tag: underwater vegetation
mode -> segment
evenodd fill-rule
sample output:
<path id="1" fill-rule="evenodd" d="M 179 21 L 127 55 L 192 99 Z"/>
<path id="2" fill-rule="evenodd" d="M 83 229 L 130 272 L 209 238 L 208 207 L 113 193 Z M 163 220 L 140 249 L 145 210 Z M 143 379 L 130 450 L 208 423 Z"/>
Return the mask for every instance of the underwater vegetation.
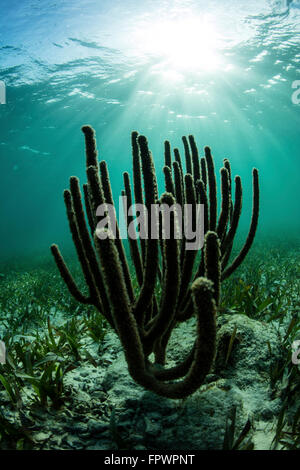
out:
<path id="1" fill-rule="evenodd" d="M 88 448 L 96 442 L 104 448 L 134 449 L 134 443 L 128 437 L 130 427 L 122 418 L 119 411 L 114 413 L 106 392 L 96 390 L 98 373 L 106 367 L 106 361 L 114 357 L 112 352 L 108 356 L 103 347 L 107 333 L 111 328 L 95 308 L 77 302 L 69 293 L 50 260 L 35 260 L 36 265 L 2 266 L 3 277 L 1 281 L 0 316 L 1 336 L 7 346 L 7 362 L 0 367 L 0 449 L 61 449 Z M 260 322 L 267 327 L 270 323 L 276 326 L 282 349 L 278 360 L 273 362 L 264 381 L 270 380 L 270 397 L 273 401 L 280 400 L 280 410 L 271 427 L 272 448 L 299 449 L 300 421 L 299 397 L 300 391 L 300 368 L 291 362 L 291 343 L 300 338 L 299 307 L 300 290 L 299 247 L 290 242 L 263 240 L 258 239 L 244 262 L 235 272 L 234 276 L 223 281 L 219 307 L 219 320 L 227 313 L 233 318 L 236 313 Z M 223 426 L 218 420 L 218 430 L 225 449 L 251 449 L 252 426 L 245 416 L 239 427 L 237 421 L 240 411 L 223 409 Z M 232 367 L 231 361 L 240 345 L 236 342 L 240 334 L 239 329 L 229 338 L 222 362 L 221 376 Z M 81 278 L 80 269 L 74 259 L 68 256 L 67 260 L 80 290 L 84 290 L 84 282 Z M 125 406 L 123 413 L 133 413 L 128 402 Z M 86 398 L 80 396 L 82 387 L 89 391 Z M 143 444 L 149 449 L 149 436 Z M 163 402 L 164 414 L 169 407 Z M 152 416 L 149 409 L 144 415 Z M 180 430 L 180 417 L 176 427 Z M 270 357 L 276 353 L 271 348 Z M 71 377 L 75 374 L 76 381 Z"/>
<path id="2" fill-rule="evenodd" d="M 184 422 L 186 398 L 202 385 L 200 393 L 189 397 L 199 401 L 199 410 L 192 408 L 191 415 L 214 422 L 214 416 L 203 410 L 207 396 L 219 390 L 228 397 L 230 385 L 223 381 L 230 374 L 239 349 L 243 343 L 242 324 L 247 324 L 247 318 L 257 321 L 267 330 L 268 324 L 275 324 L 281 346 L 280 352 L 275 350 L 271 337 L 266 349 L 271 360 L 266 357 L 267 375 L 260 379 L 270 384 L 269 399 L 277 407 L 271 430 L 270 449 L 299 449 L 300 413 L 299 405 L 300 383 L 300 368 L 291 362 L 291 344 L 300 338 L 299 309 L 299 256 L 297 245 L 258 241 L 245 259 L 254 237 L 258 214 L 258 183 L 254 172 L 253 209 L 249 232 L 245 242 L 235 237 L 241 208 L 241 186 L 239 177 L 235 177 L 235 192 L 231 196 L 231 171 L 227 159 L 221 172 L 221 208 L 219 216 L 211 226 L 210 210 L 217 212 L 215 193 L 210 190 L 207 150 L 200 167 L 206 170 L 206 185 L 202 179 L 195 180 L 193 169 L 194 138 L 184 139 L 186 164 L 192 172 L 183 176 L 183 166 L 177 150 L 172 163 L 169 143 L 165 142 L 165 193 L 159 198 L 170 206 L 180 198 L 193 204 L 203 200 L 207 211 L 205 244 L 202 250 L 185 250 L 186 240 L 174 238 L 142 241 L 140 246 L 129 238 L 129 248 L 115 238 L 100 239 L 93 236 L 97 221 L 91 217 L 94 201 L 88 185 L 83 185 L 89 229 L 87 225 L 77 177 L 72 177 L 70 190 L 64 192 L 70 226 L 80 263 L 68 256 L 65 262 L 55 246 L 51 249 L 60 267 L 60 275 L 50 261 L 40 260 L 35 268 L 12 266 L 1 267 L 0 323 L 1 336 L 7 347 L 7 363 L 0 366 L 0 449 L 118 449 L 157 448 L 150 432 L 153 425 L 153 435 L 164 434 L 150 421 L 157 419 L 157 411 L 147 393 L 139 401 L 125 395 L 123 408 L 109 396 L 109 370 L 116 357 L 108 335 L 119 336 L 130 374 L 144 389 L 179 400 L 161 401 L 163 413 L 158 421 L 166 433 L 172 431 L 171 445 L 178 446 L 185 431 Z M 233 450 L 254 449 L 259 445 L 252 440 L 256 425 L 251 416 L 242 415 L 238 403 L 229 408 L 225 400 L 221 420 L 217 420 L 219 439 L 214 448 Z M 133 187 L 138 184 L 140 197 L 146 198 L 145 181 L 150 181 L 153 198 L 158 198 L 153 160 L 145 138 L 132 133 L 134 168 Z M 101 162 L 99 166 L 89 165 L 88 173 L 95 191 L 107 202 L 112 199 L 106 163 Z M 193 345 L 186 357 L 175 354 L 177 365 L 164 369 L 167 348 L 171 342 L 173 333 L 179 336 L 178 348 L 185 339 L 184 334 L 192 335 L 196 329 L 196 341 L 191 336 L 187 346 Z M 132 349 L 126 350 L 122 336 L 126 334 L 136 334 L 142 350 L 143 368 L 136 371 Z M 216 342 L 220 327 L 236 314 L 245 318 Z M 91 150 L 96 160 L 96 147 L 92 128 L 85 128 L 88 156 Z M 142 438 L 136 435 L 134 419 L 146 421 L 149 429 Z M 143 298 L 149 299 L 148 309 L 130 314 L 143 292 Z M 146 334 L 154 326 L 156 320 L 161 326 L 151 344 Z M 125 195 L 132 201 L 129 175 L 124 173 Z M 156 267 L 156 281 L 150 284 L 151 273 L 147 271 L 147 262 Z M 95 273 L 101 272 L 102 285 L 93 282 Z M 180 326 L 190 322 L 188 329 L 180 337 Z M 84 233 L 88 235 L 90 251 L 83 242 Z M 197 367 L 200 372 L 196 378 L 189 372 Z M 171 224 L 176 225 L 176 217 L 171 214 Z M 214 167 L 210 176 L 216 184 Z M 195 446 L 204 444 L 197 437 Z M 186 313 L 175 318 L 174 312 Z M 230 247 L 225 243 L 230 233 Z M 224 226 L 220 232 L 222 213 Z M 123 317 L 117 317 L 120 307 Z M 96 261 L 91 270 L 91 259 Z M 112 374 L 113 383 L 118 378 Z M 175 402 L 174 409 L 169 402 Z"/>
<path id="3" fill-rule="evenodd" d="M 111 456 L 103 463 L 139 463 L 136 454 L 158 456 L 163 463 L 176 462 L 168 456 L 180 456 L 180 464 L 209 450 L 300 450 L 300 231 L 299 192 L 300 63 L 299 44 L 300 0 L 244 1 L 117 1 L 56 2 L 24 0 L 1 3 L 0 104 L 1 134 L 0 145 L 1 187 L 0 212 L 0 453 L 6 450 L 15 458 L 20 450 L 97 450 Z"/>
<path id="4" fill-rule="evenodd" d="M 89 295 L 84 295 L 78 288 L 57 246 L 52 244 L 51 250 L 61 275 L 73 297 L 81 303 L 94 306 L 105 318 L 118 335 L 122 344 L 130 373 L 133 379 L 148 390 L 169 398 L 185 398 L 200 387 L 211 368 L 216 352 L 216 313 L 219 303 L 221 282 L 229 277 L 240 265 L 246 256 L 253 242 L 258 222 L 259 206 L 258 170 L 253 168 L 253 203 L 251 223 L 246 241 L 234 260 L 229 264 L 232 248 L 240 217 L 242 204 L 242 188 L 240 176 L 236 176 L 233 202 L 230 160 L 226 159 L 220 171 L 221 181 L 221 208 L 219 217 L 217 207 L 217 188 L 213 157 L 209 147 L 205 147 L 205 156 L 200 158 L 194 137 L 183 137 L 186 172 L 185 174 L 178 148 L 174 150 L 175 159 L 172 163 L 170 142 L 165 141 L 165 165 L 163 169 L 165 180 L 165 192 L 159 197 L 154 163 L 146 138 L 136 132 L 132 133 L 133 179 L 133 189 L 135 204 L 145 204 L 146 212 L 144 221 L 146 234 L 140 245 L 135 238 L 129 236 L 130 252 L 139 288 L 134 290 L 128 262 L 118 227 L 115 237 L 103 228 L 97 233 L 96 211 L 99 206 L 114 204 L 106 161 L 98 162 L 94 129 L 86 125 L 82 129 L 85 136 L 86 150 L 86 171 L 88 183 L 83 186 L 88 225 L 85 216 L 78 177 L 70 177 L 70 188 L 63 192 L 70 228 L 80 264 L 89 290 Z M 171 368 L 164 368 L 168 343 L 174 327 L 180 322 L 188 320 L 194 313 L 197 317 L 196 338 L 190 352 L 182 362 Z M 187 218 L 195 219 L 197 204 L 204 204 L 204 248 L 200 251 L 187 249 L 188 240 L 183 236 L 180 240 L 176 236 L 176 228 L 179 222 L 185 224 Z M 154 216 L 151 207 L 159 203 L 170 208 L 177 204 L 182 208 L 189 204 L 193 212 L 170 213 L 170 237 L 162 237 L 165 212 L 153 222 Z M 124 172 L 125 194 L 131 207 L 133 199 L 129 174 Z M 151 237 L 150 228 L 158 224 L 160 239 Z M 107 210 L 105 215 L 109 223 L 112 217 Z M 154 362 L 149 358 L 154 352 Z M 131 221 L 128 217 L 127 230 Z M 161 286 L 158 294 L 157 283 Z"/>

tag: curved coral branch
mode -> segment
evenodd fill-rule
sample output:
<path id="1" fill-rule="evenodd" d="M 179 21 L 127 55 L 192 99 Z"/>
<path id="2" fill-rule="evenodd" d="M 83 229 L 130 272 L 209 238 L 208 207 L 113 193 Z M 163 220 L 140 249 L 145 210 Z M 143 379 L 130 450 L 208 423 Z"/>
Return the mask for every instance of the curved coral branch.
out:
<path id="1" fill-rule="evenodd" d="M 179 381 L 174 383 L 169 383 L 163 382 L 156 377 L 162 378 L 163 373 L 156 375 L 151 372 L 151 368 L 141 375 L 138 371 L 134 370 L 133 378 L 141 385 L 159 395 L 175 399 L 184 398 L 194 392 L 200 387 L 211 368 L 216 352 L 216 309 L 215 302 L 213 298 L 213 286 L 212 282 L 205 278 L 199 278 L 192 284 L 192 295 L 195 314 L 197 315 L 196 341 L 191 354 L 184 363 L 184 367 L 189 366 L 185 377 Z"/>
<path id="2" fill-rule="evenodd" d="M 258 222 L 259 210 L 259 190 L 258 171 L 255 167 L 253 170 L 253 198 L 252 213 L 251 222 L 247 238 L 245 243 L 240 252 L 229 267 L 223 272 L 222 276 L 222 280 L 228 278 L 232 273 L 232 272 L 236 270 L 238 266 L 242 263 L 250 249 L 254 239 L 257 227 Z"/>

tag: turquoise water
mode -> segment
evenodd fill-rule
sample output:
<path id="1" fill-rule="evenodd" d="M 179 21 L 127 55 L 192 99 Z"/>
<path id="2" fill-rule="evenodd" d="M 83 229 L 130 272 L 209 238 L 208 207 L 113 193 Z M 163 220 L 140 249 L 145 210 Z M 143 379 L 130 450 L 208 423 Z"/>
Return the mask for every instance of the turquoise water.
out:
<path id="1" fill-rule="evenodd" d="M 299 44 L 300 18 L 300 3 L 296 1 L 171 1 L 141 0 L 87 1 L 13 0 L 1 6 L 0 29 L 0 78 L 6 86 L 6 104 L 0 104 L 0 175 L 1 258 L 45 252 L 52 242 L 71 243 L 62 196 L 70 175 L 76 175 L 85 180 L 83 136 L 80 129 L 84 123 L 95 127 L 100 158 L 107 160 L 116 200 L 123 186 L 122 171 L 131 170 L 130 133 L 133 129 L 147 136 L 158 173 L 163 164 L 163 141 L 169 138 L 172 146 L 182 148 L 181 135 L 194 134 L 200 150 L 207 144 L 211 147 L 217 167 L 221 167 L 224 156 L 230 159 L 234 174 L 241 174 L 244 190 L 243 226 L 248 227 L 251 205 L 251 169 L 256 166 L 260 171 L 261 192 L 260 235 L 277 235 L 285 240 L 289 232 L 297 234 L 300 224 L 299 200 L 300 142 L 300 52 Z"/>
<path id="2" fill-rule="evenodd" d="M 91 450 L 130 450 L 173 451 L 231 449 L 300 449 L 300 346 L 300 249 L 300 157 L 300 0 L 109 0 L 11 0 L 0 4 L 0 429 L 0 449 Z M 73 246 L 62 193 L 73 175 L 79 176 L 81 185 L 86 181 L 83 125 L 91 125 L 96 131 L 99 159 L 107 162 L 116 206 L 123 187 L 123 171 L 132 172 L 131 131 L 146 135 L 154 158 L 160 194 L 164 191 L 164 143 L 166 139 L 184 155 L 182 136 L 194 135 L 201 157 L 206 145 L 212 149 L 217 176 L 218 210 L 215 214 L 214 189 L 209 151 L 205 152 L 208 167 L 209 229 L 219 232 L 207 234 L 203 255 L 187 250 L 187 236 L 183 242 L 124 243 L 127 259 L 119 242 L 95 240 L 95 251 L 89 242 L 78 199 L 76 180 L 72 179 L 72 191 L 64 194 L 78 257 Z M 235 259 L 248 233 L 252 210 L 252 168 L 259 168 L 260 212 L 255 242 L 243 261 L 249 242 Z M 226 169 L 220 172 L 225 157 L 230 159 L 232 174 L 242 176 L 243 206 L 237 236 L 231 245 L 239 210 L 239 189 L 231 212 Z M 139 141 L 146 190 L 152 191 L 143 137 Z M 193 200 L 193 178 L 185 175 L 186 200 Z M 92 203 L 96 203 L 98 186 L 93 184 L 94 166 L 89 174 Z M 178 181 L 182 175 L 175 163 L 176 192 L 176 201 L 181 201 Z M 255 230 L 257 210 L 253 211 L 250 237 Z M 220 198 L 220 175 L 225 189 L 222 204 Z M 66 268 L 54 243 L 58 244 L 70 271 Z M 95 221 L 89 216 L 89 226 L 94 233 Z M 205 201 L 200 182 L 199 199 Z M 72 207 L 76 212 L 76 220 L 72 219 Z M 191 221 L 184 211 L 184 222 Z"/>

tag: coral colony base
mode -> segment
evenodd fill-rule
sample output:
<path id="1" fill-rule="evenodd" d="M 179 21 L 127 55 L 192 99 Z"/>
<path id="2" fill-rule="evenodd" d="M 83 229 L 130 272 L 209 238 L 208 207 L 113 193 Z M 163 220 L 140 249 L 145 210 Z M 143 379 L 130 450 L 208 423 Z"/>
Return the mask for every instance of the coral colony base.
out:
<path id="1" fill-rule="evenodd" d="M 85 136 L 87 184 L 83 185 L 85 212 L 78 177 L 70 177 L 70 188 L 63 192 L 71 234 L 89 291 L 85 296 L 79 289 L 64 260 L 57 245 L 52 245 L 51 250 L 61 275 L 73 297 L 81 303 L 94 306 L 105 318 L 120 338 L 130 374 L 135 381 L 146 389 L 168 398 L 184 398 L 195 392 L 203 382 L 210 370 L 216 355 L 216 314 L 219 303 L 221 282 L 226 279 L 240 266 L 251 246 L 256 232 L 259 210 L 259 189 L 257 169 L 253 169 L 253 205 L 251 223 L 246 241 L 235 259 L 229 265 L 229 260 L 241 213 L 242 199 L 242 188 L 240 176 L 234 178 L 235 187 L 232 192 L 231 166 L 227 158 L 220 171 L 221 181 L 221 210 L 218 218 L 216 180 L 213 158 L 209 147 L 204 147 L 205 156 L 199 158 L 198 150 L 193 136 L 183 137 L 185 160 L 185 173 L 179 150 L 174 148 L 174 160 L 172 161 L 170 142 L 165 141 L 165 165 L 163 169 L 165 181 L 165 192 L 159 197 L 154 163 L 146 138 L 136 132 L 132 133 L 133 179 L 133 192 L 129 174 L 125 171 L 123 196 L 127 197 L 128 205 L 132 207 L 133 195 L 135 203 L 147 207 L 142 219 L 142 231 L 147 235 L 138 239 L 129 235 L 130 254 L 138 283 L 138 289 L 134 289 L 125 249 L 116 220 L 110 221 L 111 211 L 102 211 L 100 223 L 95 216 L 99 207 L 115 207 L 106 161 L 98 162 L 94 129 L 86 125 L 82 129 Z M 194 343 L 184 359 L 174 367 L 165 368 L 167 346 L 172 332 L 178 323 L 186 321 L 194 315 L 197 319 Z M 202 250 L 187 250 L 188 238 L 176 236 L 179 225 L 184 226 L 187 217 L 191 228 L 196 222 L 197 204 L 204 205 L 203 217 L 204 245 Z M 155 213 L 155 221 L 150 207 L 161 203 L 161 211 Z M 163 237 L 164 220 L 168 220 L 169 236 Z M 150 229 L 156 225 L 159 236 L 152 239 Z M 166 210 L 176 204 L 182 207 L 182 211 Z M 133 214 L 127 217 L 127 229 L 133 221 Z M 185 212 L 184 204 L 189 205 L 193 210 Z M 157 293 L 157 284 L 161 284 L 161 294 Z M 115 234 L 110 231 L 111 226 L 115 226 Z"/>

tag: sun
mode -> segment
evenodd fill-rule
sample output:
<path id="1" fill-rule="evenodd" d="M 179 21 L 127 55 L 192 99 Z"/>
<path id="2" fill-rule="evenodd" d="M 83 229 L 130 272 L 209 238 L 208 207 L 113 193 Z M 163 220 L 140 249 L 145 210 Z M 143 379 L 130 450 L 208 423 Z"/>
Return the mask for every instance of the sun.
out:
<path id="1" fill-rule="evenodd" d="M 195 70 L 211 70 L 217 67 L 221 61 L 217 51 L 220 39 L 215 26 L 205 18 L 197 17 L 190 17 L 188 18 L 179 18 L 172 20 L 162 20 L 147 26 L 142 32 L 140 45 L 144 50 L 144 52 L 160 58 L 170 67 L 179 71 L 194 69 Z"/>

